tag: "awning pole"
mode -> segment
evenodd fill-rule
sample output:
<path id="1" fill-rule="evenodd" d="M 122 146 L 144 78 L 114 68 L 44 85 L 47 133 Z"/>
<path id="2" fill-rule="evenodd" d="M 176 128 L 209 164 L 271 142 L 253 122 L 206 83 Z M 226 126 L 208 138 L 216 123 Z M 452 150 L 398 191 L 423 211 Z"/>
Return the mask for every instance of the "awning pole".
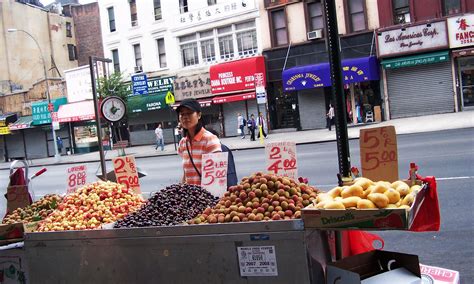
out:
<path id="1" fill-rule="evenodd" d="M 284 71 L 286 67 L 287 61 L 289 54 L 291 46 L 291 40 L 288 46 L 287 53 L 285 59 L 284 65 L 283 67 L 283 71 Z"/>

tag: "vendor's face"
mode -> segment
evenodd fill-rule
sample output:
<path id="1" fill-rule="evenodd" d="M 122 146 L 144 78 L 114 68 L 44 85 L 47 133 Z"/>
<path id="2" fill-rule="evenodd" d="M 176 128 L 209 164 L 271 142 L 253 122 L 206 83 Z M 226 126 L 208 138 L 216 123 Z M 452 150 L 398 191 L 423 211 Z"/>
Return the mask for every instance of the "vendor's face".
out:
<path id="1" fill-rule="evenodd" d="M 200 118 L 201 118 L 201 114 L 200 112 L 196 112 L 192 110 L 185 107 L 183 107 L 179 114 L 179 120 L 181 124 L 182 127 L 189 130 L 189 129 L 193 129 L 197 125 Z"/>

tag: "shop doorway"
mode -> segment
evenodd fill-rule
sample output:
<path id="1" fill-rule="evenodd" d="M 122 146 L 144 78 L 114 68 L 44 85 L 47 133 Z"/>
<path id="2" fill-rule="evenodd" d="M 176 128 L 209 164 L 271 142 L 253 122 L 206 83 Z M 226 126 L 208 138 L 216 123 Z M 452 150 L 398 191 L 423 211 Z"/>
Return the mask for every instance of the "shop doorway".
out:
<path id="1" fill-rule="evenodd" d="M 276 82 L 271 84 L 272 86 L 271 96 L 269 96 L 269 100 L 270 118 L 273 129 L 277 129 L 292 128 L 300 129 L 298 106 L 298 99 L 297 92 L 292 92 L 284 93 L 281 82 Z"/>
<path id="2" fill-rule="evenodd" d="M 461 85 L 462 103 L 463 108 L 474 108 L 474 57 L 468 57 L 464 58 L 458 58 L 459 64 L 459 69 L 461 81 Z"/>

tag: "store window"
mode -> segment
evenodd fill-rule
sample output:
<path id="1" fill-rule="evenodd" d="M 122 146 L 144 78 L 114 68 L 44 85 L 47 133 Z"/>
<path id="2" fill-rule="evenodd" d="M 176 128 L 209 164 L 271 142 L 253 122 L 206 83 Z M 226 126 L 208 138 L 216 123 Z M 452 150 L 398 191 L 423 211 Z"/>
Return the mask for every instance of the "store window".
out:
<path id="1" fill-rule="evenodd" d="M 85 147 L 90 147 L 97 144 L 98 139 L 97 134 L 97 127 L 94 125 L 86 125 L 84 126 L 75 126 L 74 129 L 74 133 L 75 145 L 80 148 Z"/>
<path id="2" fill-rule="evenodd" d="M 271 23 L 273 39 L 273 46 L 279 46 L 288 44 L 288 33 L 286 19 L 285 12 L 284 8 L 279 10 L 275 10 L 270 12 L 272 25 Z"/>
<path id="3" fill-rule="evenodd" d="M 107 8 L 109 24 L 109 28 L 110 32 L 112 32 L 116 31 L 115 18 L 114 12 L 114 8 L 112 7 L 108 7 L 110 8 Z"/>
<path id="4" fill-rule="evenodd" d="M 120 67 L 119 56 L 118 49 L 115 49 L 111 51 L 112 55 L 112 59 L 113 63 L 114 72 L 119 73 L 120 73 Z"/>
<path id="5" fill-rule="evenodd" d="M 70 61 L 73 61 L 77 59 L 77 51 L 76 46 L 72 44 L 69 44 L 67 45 L 68 49 L 68 56 Z"/>
<path id="6" fill-rule="evenodd" d="M 134 44 L 133 46 L 135 61 L 135 66 L 138 67 L 142 67 L 142 62 L 141 49 L 140 44 Z"/>
<path id="7" fill-rule="evenodd" d="M 179 0 L 179 4 L 180 14 L 185 13 L 189 11 L 188 8 L 188 1 L 186 0 Z"/>
<path id="8" fill-rule="evenodd" d="M 474 57 L 467 57 L 465 58 L 461 58 L 457 61 L 459 61 L 461 84 L 461 90 L 463 107 L 474 107 Z"/>
<path id="9" fill-rule="evenodd" d="M 409 0 L 392 0 L 392 3 L 394 15 L 394 24 L 399 24 L 410 23 L 410 7 Z"/>
<path id="10" fill-rule="evenodd" d="M 323 6 L 320 0 L 316 0 L 307 3 L 307 11 L 308 15 L 307 15 L 309 22 L 309 31 L 319 30 L 319 29 L 323 30 L 325 26 L 323 14 Z"/>
<path id="11" fill-rule="evenodd" d="M 130 12 L 131 19 L 131 23 L 132 27 L 134 26 L 138 26 L 138 20 L 137 11 L 136 0 L 129 0 Z"/>
<path id="12" fill-rule="evenodd" d="M 349 30 L 351 32 L 356 32 L 363 31 L 367 29 L 366 25 L 365 8 L 365 0 L 346 0 L 347 16 L 348 20 Z"/>
<path id="13" fill-rule="evenodd" d="M 72 37 L 72 26 L 71 22 L 66 22 L 66 36 L 68 37 Z"/>
<path id="14" fill-rule="evenodd" d="M 458 14 L 461 13 L 461 0 L 442 0 L 443 11 L 443 15 L 446 16 L 454 14 Z"/>
<path id="15" fill-rule="evenodd" d="M 164 40 L 162 37 L 161 39 L 157 39 L 157 43 L 159 62 L 160 68 L 166 68 L 167 66 L 166 53 Z"/>
<path id="16" fill-rule="evenodd" d="M 156 20 L 160 20 L 162 19 L 161 2 L 160 0 L 154 0 L 154 10 L 155 22 Z"/>

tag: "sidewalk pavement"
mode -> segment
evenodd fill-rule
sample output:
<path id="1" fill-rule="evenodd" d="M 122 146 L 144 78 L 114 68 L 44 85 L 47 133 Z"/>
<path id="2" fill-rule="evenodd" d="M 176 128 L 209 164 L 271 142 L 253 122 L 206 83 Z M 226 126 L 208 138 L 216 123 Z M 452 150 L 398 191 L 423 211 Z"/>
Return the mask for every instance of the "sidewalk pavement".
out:
<path id="1" fill-rule="evenodd" d="M 474 111 L 462 111 L 464 112 L 433 115 L 398 119 L 360 126 L 348 126 L 348 135 L 350 139 L 358 138 L 360 129 L 385 126 L 391 125 L 395 126 L 397 134 L 407 134 L 466 128 L 474 128 Z M 326 129 L 311 130 L 286 133 L 269 133 L 268 138 L 264 142 L 289 141 L 294 141 L 298 144 L 301 144 L 336 141 L 335 126 L 331 132 Z M 28 162 L 30 166 L 38 166 L 92 162 L 96 162 L 100 160 L 98 151 L 91 153 L 62 156 L 60 163 L 55 163 L 54 157 L 29 160 Z M 153 157 L 165 155 L 176 155 L 174 144 L 167 144 L 164 151 L 156 150 L 154 145 L 137 146 L 126 148 L 125 151 L 127 155 L 133 155 L 137 158 Z M 247 135 L 245 140 L 239 137 L 221 138 L 221 142 L 233 150 L 239 150 L 259 148 L 265 147 L 258 141 L 250 141 Z M 110 160 L 118 155 L 118 150 L 106 151 L 106 160 Z M 4 162 L 0 164 L 0 169 L 9 169 L 10 163 Z"/>

